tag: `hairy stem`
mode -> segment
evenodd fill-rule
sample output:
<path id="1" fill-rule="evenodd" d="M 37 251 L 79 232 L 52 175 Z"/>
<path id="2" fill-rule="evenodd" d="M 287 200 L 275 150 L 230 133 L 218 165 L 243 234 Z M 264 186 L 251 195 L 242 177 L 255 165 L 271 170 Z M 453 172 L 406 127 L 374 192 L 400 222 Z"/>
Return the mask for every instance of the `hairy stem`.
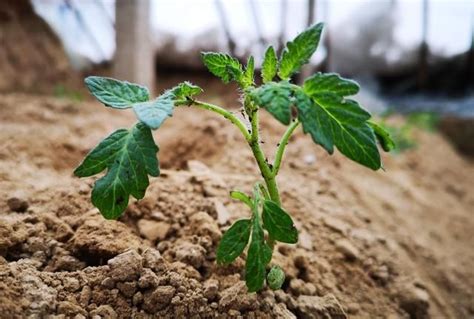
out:
<path id="1" fill-rule="evenodd" d="M 298 126 L 300 123 L 296 118 L 288 127 L 286 131 L 282 137 L 279 143 L 276 153 L 273 166 L 273 176 L 277 176 L 278 173 L 280 168 L 283 155 L 287 144 L 289 139 L 294 131 Z"/>
<path id="2" fill-rule="evenodd" d="M 238 128 L 241 132 L 246 140 L 246 141 L 250 143 L 251 139 L 251 137 L 245 124 L 238 118 L 235 115 L 219 106 L 212 104 L 196 100 L 193 100 L 192 103 L 194 106 L 214 112 L 221 115 L 228 120 L 238 127 Z"/>
<path id="3" fill-rule="evenodd" d="M 249 143 L 260 170 L 270 196 L 270 199 L 275 202 L 279 205 L 281 205 L 280 197 L 278 188 L 275 177 L 272 170 L 269 165 L 261 147 L 260 148 L 259 137 L 258 112 L 254 111 L 251 117 L 251 127 L 252 125 L 251 139 Z"/>

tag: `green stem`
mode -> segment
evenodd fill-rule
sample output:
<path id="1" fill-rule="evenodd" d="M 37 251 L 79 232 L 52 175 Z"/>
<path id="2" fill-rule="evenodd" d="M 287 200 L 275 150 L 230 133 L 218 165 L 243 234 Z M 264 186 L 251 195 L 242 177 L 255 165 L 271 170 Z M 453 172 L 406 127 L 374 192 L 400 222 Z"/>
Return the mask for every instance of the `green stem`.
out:
<path id="1" fill-rule="evenodd" d="M 294 131 L 298 126 L 300 123 L 296 118 L 289 126 L 284 134 L 281 139 L 278 146 L 275 157 L 273 168 L 273 176 L 277 176 L 278 173 L 280 168 L 283 155 L 287 144 L 289 139 Z"/>
<path id="2" fill-rule="evenodd" d="M 255 158 L 265 182 L 271 200 L 275 202 L 279 205 L 281 205 L 281 202 L 278 188 L 275 177 L 272 170 L 268 164 L 267 160 L 260 146 L 259 140 L 259 136 L 258 129 L 259 131 L 258 120 L 258 112 L 254 111 L 251 117 L 251 124 L 252 128 L 251 139 L 249 143 Z"/>
<path id="3" fill-rule="evenodd" d="M 196 100 L 193 100 L 191 103 L 197 107 L 211 111 L 221 115 L 237 126 L 247 141 L 248 142 L 250 143 L 251 137 L 249 133 L 248 129 L 244 123 L 233 114 L 230 112 L 216 105 Z"/>

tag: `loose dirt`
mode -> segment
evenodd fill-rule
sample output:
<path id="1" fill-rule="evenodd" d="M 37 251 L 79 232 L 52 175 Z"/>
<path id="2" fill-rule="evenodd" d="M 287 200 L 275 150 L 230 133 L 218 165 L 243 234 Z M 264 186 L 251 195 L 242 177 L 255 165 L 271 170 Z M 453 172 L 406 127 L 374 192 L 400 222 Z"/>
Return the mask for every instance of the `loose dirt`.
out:
<path id="1" fill-rule="evenodd" d="M 202 111 L 188 108 L 179 109 L 154 136 L 160 145 L 161 177 L 153 178 L 144 200 L 132 202 L 124 216 L 117 221 L 105 221 L 89 201 L 93 178 L 80 180 L 72 176 L 73 169 L 99 140 L 117 128 L 132 125 L 135 116 L 129 111 L 113 111 L 93 102 L 76 103 L 68 100 L 21 94 L 3 94 L 0 100 L 0 318 L 7 318 L 217 318 L 466 318 L 474 316 L 474 208 L 474 166 L 458 155 L 440 135 L 418 132 L 419 147 L 399 155 L 385 156 L 385 171 L 372 172 L 337 155 L 329 156 L 300 132 L 293 137 L 287 151 L 279 180 L 284 207 L 292 213 L 300 231 L 300 242 L 296 245 L 277 245 L 273 260 L 285 269 L 287 278 L 282 290 L 274 292 L 266 289 L 257 294 L 248 294 L 243 280 L 244 260 L 240 258 L 230 266 L 220 267 L 215 264 L 215 249 L 224 231 L 235 220 L 250 214 L 241 204 L 229 200 L 228 192 L 233 189 L 249 191 L 259 176 L 251 156 L 237 130 L 224 121 Z M 264 149 L 273 150 L 284 128 L 268 116 L 263 116 Z"/>

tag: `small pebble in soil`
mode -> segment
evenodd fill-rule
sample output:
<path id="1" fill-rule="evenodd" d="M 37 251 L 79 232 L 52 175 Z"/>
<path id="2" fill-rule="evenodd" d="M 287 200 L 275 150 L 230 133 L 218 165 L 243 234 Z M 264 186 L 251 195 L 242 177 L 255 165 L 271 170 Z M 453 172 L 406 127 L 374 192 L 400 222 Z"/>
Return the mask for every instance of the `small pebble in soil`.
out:
<path id="1" fill-rule="evenodd" d="M 171 226 L 169 223 L 161 221 L 157 221 L 145 219 L 140 219 L 137 224 L 140 234 L 147 239 L 153 242 L 157 240 L 161 241 L 165 239 L 170 232 Z"/>
<path id="2" fill-rule="evenodd" d="M 24 212 L 29 208 L 29 204 L 25 199 L 18 197 L 11 197 L 7 200 L 7 204 L 11 211 L 18 212 Z"/>
<path id="3" fill-rule="evenodd" d="M 359 251 L 351 242 L 346 239 L 341 239 L 336 242 L 336 247 L 338 251 L 342 253 L 347 260 L 353 261 L 358 259 L 359 257 Z"/>

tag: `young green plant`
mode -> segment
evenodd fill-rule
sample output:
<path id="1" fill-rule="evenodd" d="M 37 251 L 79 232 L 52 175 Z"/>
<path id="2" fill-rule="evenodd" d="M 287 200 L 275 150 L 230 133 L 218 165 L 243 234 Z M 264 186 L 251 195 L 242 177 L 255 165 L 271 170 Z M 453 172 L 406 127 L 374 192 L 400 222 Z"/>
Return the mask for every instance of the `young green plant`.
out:
<path id="1" fill-rule="evenodd" d="M 160 173 L 158 160 L 156 155 L 159 149 L 153 139 L 152 130 L 158 129 L 166 119 L 172 115 L 174 108 L 182 106 L 192 106 L 214 112 L 228 120 L 238 128 L 252 151 L 264 181 L 256 183 L 252 194 L 248 195 L 238 191 L 232 191 L 229 196 L 246 204 L 251 212 L 250 217 L 236 221 L 224 234 L 217 249 L 217 263 L 230 264 L 247 249 L 245 278 L 249 292 L 261 290 L 266 282 L 271 289 L 279 289 L 285 280 L 284 271 L 276 265 L 270 266 L 275 242 L 294 244 L 298 241 L 298 232 L 289 214 L 283 209 L 276 179 L 280 169 L 284 153 L 291 136 L 298 126 L 302 126 L 303 132 L 309 134 L 314 142 L 332 154 L 335 148 L 352 160 L 374 170 L 381 168 L 382 164 L 376 140 L 380 142 L 385 150 L 389 150 L 394 146 L 387 132 L 381 127 L 370 121 L 371 115 L 354 100 L 347 97 L 358 93 L 359 87 L 357 83 L 334 74 L 317 73 L 305 79 L 302 87 L 292 83 L 291 79 L 311 57 L 317 48 L 324 24 L 316 24 L 298 35 L 294 40 L 287 43 L 279 59 L 271 46 L 266 50 L 261 69 L 262 85 L 258 85 L 254 78 L 254 58 L 250 56 L 245 67 L 235 58 L 223 53 L 203 52 L 202 59 L 209 71 L 226 83 L 234 81 L 239 85 L 243 107 L 243 119 L 225 108 L 198 100 L 195 96 L 202 92 L 202 88 L 185 81 L 152 100 L 147 88 L 139 85 L 114 79 L 94 76 L 86 78 L 85 82 L 91 93 L 106 106 L 118 109 L 133 108 L 139 122 L 129 129 L 119 129 L 98 144 L 75 170 L 75 175 L 81 177 L 96 175 L 106 170 L 106 174 L 96 181 L 92 191 L 92 202 L 100 211 L 105 218 L 114 219 L 120 217 L 127 207 L 130 195 L 137 199 L 143 198 L 149 183 L 149 176 L 157 177 Z M 269 162 L 261 147 L 259 131 L 259 112 L 263 108 L 287 128 L 277 147 L 273 163 Z"/>

